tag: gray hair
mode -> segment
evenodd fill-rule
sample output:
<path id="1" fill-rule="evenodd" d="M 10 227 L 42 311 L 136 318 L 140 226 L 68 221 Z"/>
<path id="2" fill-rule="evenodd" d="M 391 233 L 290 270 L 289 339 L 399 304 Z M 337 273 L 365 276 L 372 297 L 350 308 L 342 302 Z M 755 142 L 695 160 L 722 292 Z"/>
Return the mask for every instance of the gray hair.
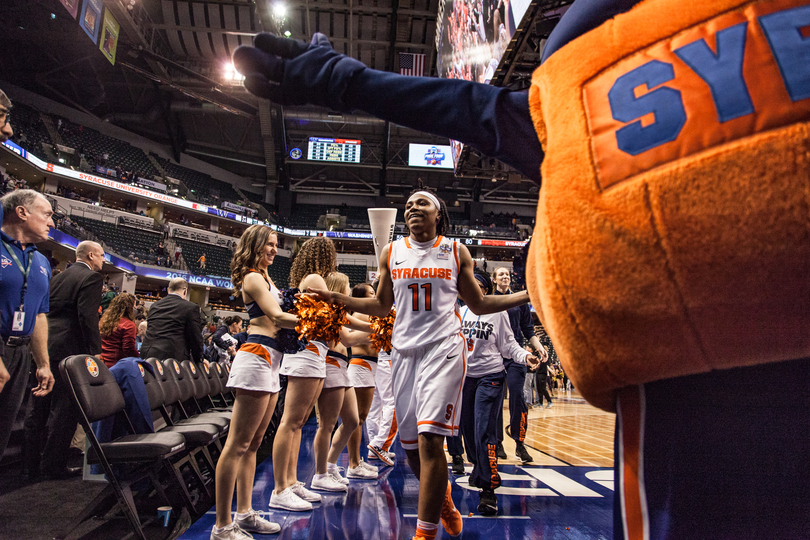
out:
<path id="1" fill-rule="evenodd" d="M 167 288 L 167 293 L 173 293 L 178 291 L 181 289 L 188 287 L 188 282 L 184 279 L 180 277 L 171 279 Z"/>
<path id="2" fill-rule="evenodd" d="M 39 192 L 31 189 L 19 189 L 6 194 L 0 200 L 5 220 L 10 216 L 16 216 L 16 208 L 21 206 L 30 211 L 32 206 L 38 197 L 41 197 L 47 201 Z"/>
<path id="3" fill-rule="evenodd" d="M 0 106 L 4 107 L 9 110 L 12 108 L 12 103 L 5 93 L 1 90 L 0 91 Z"/>

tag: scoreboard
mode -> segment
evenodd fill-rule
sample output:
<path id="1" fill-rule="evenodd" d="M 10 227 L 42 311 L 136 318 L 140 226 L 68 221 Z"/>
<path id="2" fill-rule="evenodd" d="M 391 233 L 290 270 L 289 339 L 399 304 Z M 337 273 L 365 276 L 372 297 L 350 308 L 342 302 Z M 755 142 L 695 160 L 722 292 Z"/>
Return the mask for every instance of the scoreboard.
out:
<path id="1" fill-rule="evenodd" d="M 308 160 L 320 161 L 350 163 L 360 163 L 361 140 L 338 139 L 310 137 L 308 148 Z"/>

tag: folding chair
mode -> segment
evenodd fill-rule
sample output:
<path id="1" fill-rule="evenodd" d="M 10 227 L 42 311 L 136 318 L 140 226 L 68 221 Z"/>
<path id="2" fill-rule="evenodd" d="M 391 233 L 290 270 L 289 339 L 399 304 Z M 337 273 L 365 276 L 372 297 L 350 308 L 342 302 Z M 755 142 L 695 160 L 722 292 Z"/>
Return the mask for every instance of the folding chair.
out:
<path id="1" fill-rule="evenodd" d="M 103 516 L 117 505 L 129 521 L 137 538 L 146 539 L 137 511 L 131 486 L 140 480 L 149 478 L 158 494 L 167 504 L 172 504 L 156 476 L 162 468 L 167 472 L 179 491 L 183 504 L 193 511 L 194 506 L 179 469 L 171 462 L 171 458 L 183 453 L 186 449 L 184 436 L 178 433 L 131 434 L 103 443 L 98 440 L 92 428 L 92 423 L 122 412 L 127 421 L 123 395 L 114 377 L 104 363 L 88 355 L 77 355 L 64 359 L 59 365 L 60 373 L 80 414 L 80 420 L 91 446 L 87 454 L 88 463 L 102 465 L 108 485 L 79 515 L 60 538 L 64 538 L 87 519 Z"/>

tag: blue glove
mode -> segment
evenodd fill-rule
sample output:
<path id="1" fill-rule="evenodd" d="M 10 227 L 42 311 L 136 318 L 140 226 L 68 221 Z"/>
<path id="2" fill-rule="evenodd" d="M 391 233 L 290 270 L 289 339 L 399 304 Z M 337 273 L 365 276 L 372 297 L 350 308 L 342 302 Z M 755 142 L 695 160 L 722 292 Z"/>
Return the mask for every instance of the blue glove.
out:
<path id="1" fill-rule="evenodd" d="M 321 33 L 315 33 L 310 44 L 300 41 L 276 36 L 269 33 L 260 33 L 254 39 L 254 47 L 241 46 L 234 52 L 233 60 L 236 70 L 245 76 L 244 86 L 253 94 L 283 105 L 295 105 L 314 104 L 345 112 L 351 111 L 352 107 L 344 101 L 344 95 L 352 78 L 367 68 L 359 61 L 334 51 L 325 35 Z"/>

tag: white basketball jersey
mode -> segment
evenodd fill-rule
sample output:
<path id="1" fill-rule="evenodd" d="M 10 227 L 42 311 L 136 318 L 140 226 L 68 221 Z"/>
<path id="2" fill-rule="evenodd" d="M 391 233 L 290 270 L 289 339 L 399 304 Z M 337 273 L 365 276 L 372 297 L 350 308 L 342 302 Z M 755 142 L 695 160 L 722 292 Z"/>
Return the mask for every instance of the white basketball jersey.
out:
<path id="1" fill-rule="evenodd" d="M 457 309 L 457 280 L 460 267 L 457 243 L 439 235 L 432 244 L 420 245 L 406 238 L 390 243 L 388 264 L 393 284 L 394 297 L 397 310 L 392 336 L 392 347 L 403 350 L 427 345 L 461 332 L 461 319 Z"/>

